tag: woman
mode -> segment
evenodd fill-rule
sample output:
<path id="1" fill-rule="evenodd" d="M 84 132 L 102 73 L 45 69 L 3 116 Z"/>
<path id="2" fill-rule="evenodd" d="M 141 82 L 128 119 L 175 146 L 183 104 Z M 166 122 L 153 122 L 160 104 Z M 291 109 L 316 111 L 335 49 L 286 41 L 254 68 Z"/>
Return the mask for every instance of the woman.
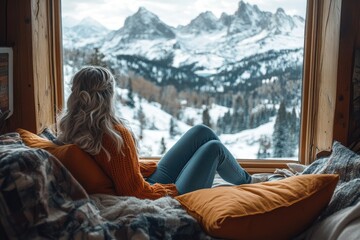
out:
<path id="1" fill-rule="evenodd" d="M 224 180 L 237 185 L 251 182 L 251 176 L 238 164 L 236 160 L 211 129 L 203 125 L 199 125 L 192 128 L 182 136 L 178 142 L 161 158 L 154 173 L 145 179 L 140 170 L 136 145 L 133 135 L 121 120 L 115 117 L 114 100 L 115 80 L 110 71 L 102 67 L 92 66 L 86 66 L 76 73 L 73 78 L 71 92 L 67 102 L 67 108 L 60 119 L 58 139 L 65 143 L 74 143 L 82 149 L 92 155 L 95 160 L 107 175 L 112 179 L 116 195 L 134 196 L 140 198 L 156 199 L 166 195 L 174 196 L 203 188 L 211 187 L 216 171 Z"/>

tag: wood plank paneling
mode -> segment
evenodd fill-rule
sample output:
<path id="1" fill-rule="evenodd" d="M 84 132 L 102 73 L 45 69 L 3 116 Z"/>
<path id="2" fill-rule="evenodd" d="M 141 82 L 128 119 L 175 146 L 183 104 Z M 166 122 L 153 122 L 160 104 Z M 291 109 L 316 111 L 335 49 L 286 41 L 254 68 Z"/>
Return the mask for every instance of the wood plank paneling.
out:
<path id="1" fill-rule="evenodd" d="M 333 127 L 335 111 L 336 95 L 338 54 L 340 30 L 340 26 L 341 6 L 342 0 L 320 0 L 316 1 L 309 1 L 307 16 L 308 17 L 305 47 L 304 64 L 303 106 L 302 125 L 301 134 L 302 134 L 300 147 L 304 155 L 300 156 L 303 163 L 308 164 L 315 160 L 317 153 L 322 151 L 331 149 L 333 138 Z"/>
<path id="2" fill-rule="evenodd" d="M 0 46 L 5 46 L 7 43 L 6 39 L 7 35 L 6 33 L 7 15 L 7 0 L 0 0 Z"/>
<path id="3" fill-rule="evenodd" d="M 31 5 L 29 0 L 24 1 L 22 0 L 12 0 L 7 3 L 8 12 L 7 13 L 7 40 L 13 43 L 14 61 L 14 113 L 8 120 L 8 131 L 13 131 L 14 129 L 19 127 L 27 129 L 31 131 L 36 131 L 36 123 L 34 85 L 33 71 L 32 38 L 31 13 Z"/>
<path id="4" fill-rule="evenodd" d="M 9 119 L 7 123 L 7 131 L 13 131 L 17 128 L 24 128 L 34 132 L 39 132 L 42 128 L 54 124 L 55 120 L 55 88 L 54 73 L 53 35 L 48 33 L 52 33 L 53 23 L 48 19 L 52 16 L 50 12 L 52 0 L 47 1 L 35 0 L 14 0 L 8 1 L 4 0 L 0 0 L 2 6 L 5 1 L 7 6 L 6 15 L 6 38 L 8 42 L 12 43 L 14 54 L 14 114 Z"/>
<path id="5" fill-rule="evenodd" d="M 334 118 L 334 139 L 342 143 L 343 145 L 347 146 L 352 142 L 348 134 L 353 135 L 354 131 L 349 131 L 351 123 L 351 117 L 350 108 L 352 100 L 352 95 L 351 88 L 353 72 L 353 64 L 356 45 L 356 36 L 359 31 L 358 16 L 360 11 L 359 6 L 360 5 L 358 0 L 350 0 L 346 1 L 343 1 L 342 7 L 341 26 L 339 49 L 337 83 L 337 93 L 336 110 Z"/>
<path id="6" fill-rule="evenodd" d="M 50 1 L 42 1 L 40 5 L 40 0 L 31 0 L 32 30 L 32 35 L 33 43 L 32 41 L 33 57 L 34 81 L 34 88 L 36 116 L 36 131 L 39 131 L 44 128 L 52 125 L 55 121 L 54 84 L 53 77 L 51 73 L 53 61 L 52 60 L 51 47 L 52 39 L 49 35 L 49 29 L 52 27 L 49 21 L 49 11 L 50 7 L 49 5 Z"/>
<path id="7" fill-rule="evenodd" d="M 317 37 L 318 19 L 318 10 L 319 6 L 317 1 L 311 2 L 308 1 L 307 8 L 306 22 L 305 33 L 304 60 L 302 101 L 302 108 L 301 110 L 302 114 L 301 119 L 300 144 L 299 159 L 302 164 L 309 164 L 315 155 L 312 150 L 313 148 L 314 131 L 314 127 L 315 122 L 313 113 L 316 107 L 314 103 L 315 96 L 317 95 L 315 90 L 317 85 L 316 77 L 314 73 L 316 68 L 316 57 L 317 49 L 316 47 L 318 39 Z"/>
<path id="8" fill-rule="evenodd" d="M 318 39 L 316 47 L 317 53 L 316 61 L 315 78 L 317 82 L 316 89 L 317 94 L 314 100 L 315 107 L 314 116 L 315 121 L 314 132 L 313 154 L 322 151 L 331 149 L 333 138 L 333 130 L 335 110 L 336 100 L 337 75 L 340 31 L 341 9 L 342 0 L 324 0 L 317 3 L 324 5 L 319 8 L 318 14 L 320 16 L 318 24 Z"/>
<path id="9" fill-rule="evenodd" d="M 49 13 L 51 16 L 47 19 L 50 19 L 52 28 L 49 29 L 49 36 L 52 36 L 51 49 L 52 56 L 51 58 L 53 62 L 52 67 L 52 74 L 55 84 L 55 103 L 56 101 L 55 111 L 56 113 L 63 108 L 63 91 L 64 87 L 63 74 L 62 42 L 62 38 L 61 19 L 62 19 L 61 12 L 61 1 L 55 0 L 50 2 L 51 4 Z"/>
<path id="10" fill-rule="evenodd" d="M 352 60 L 352 68 L 347 71 L 349 71 L 348 75 L 349 79 L 351 74 L 352 83 L 351 87 L 350 109 L 350 119 L 348 136 L 342 136 L 347 138 L 349 146 L 355 145 L 360 146 L 357 144 L 360 140 L 360 80 L 360 58 L 360 18 L 359 14 L 360 10 L 360 1 L 353 0 L 355 7 L 351 5 L 352 15 L 356 18 L 352 22 L 350 26 L 347 26 L 347 37 L 348 35 L 352 36 L 355 40 L 350 43 L 353 43 Z"/>

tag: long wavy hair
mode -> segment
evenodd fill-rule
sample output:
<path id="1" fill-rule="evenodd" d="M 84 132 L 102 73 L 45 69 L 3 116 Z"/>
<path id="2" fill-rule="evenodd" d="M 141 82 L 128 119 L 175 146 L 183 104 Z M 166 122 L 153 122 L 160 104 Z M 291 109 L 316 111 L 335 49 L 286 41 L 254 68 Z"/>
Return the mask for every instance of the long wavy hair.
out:
<path id="1" fill-rule="evenodd" d="M 58 139 L 64 143 L 73 143 L 77 145 L 82 149 L 92 155 L 96 155 L 102 150 L 110 157 L 107 151 L 102 145 L 102 138 L 103 134 L 110 136 L 113 140 L 119 151 L 124 143 L 123 138 L 114 129 L 114 125 L 123 124 L 122 120 L 116 117 L 115 113 L 114 102 L 115 79 L 109 70 L 105 68 L 97 66 L 85 66 L 72 77 L 72 84 L 71 93 L 67 101 L 67 107 L 59 117 L 58 126 Z"/>

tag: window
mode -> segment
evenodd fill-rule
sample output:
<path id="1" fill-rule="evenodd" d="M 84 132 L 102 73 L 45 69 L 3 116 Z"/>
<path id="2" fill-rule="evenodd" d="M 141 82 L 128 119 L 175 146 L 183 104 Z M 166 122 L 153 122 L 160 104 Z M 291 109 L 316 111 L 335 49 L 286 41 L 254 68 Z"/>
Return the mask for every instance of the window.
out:
<path id="1" fill-rule="evenodd" d="M 194 124 L 203 123 L 212 127 L 235 156 L 240 159 L 267 159 L 269 164 L 271 159 L 299 160 L 300 119 L 302 106 L 303 66 L 306 0 L 300 1 L 295 13 L 287 6 L 278 6 L 274 9 L 269 9 L 265 6 L 257 6 L 252 2 L 222 1 L 212 8 L 209 1 L 206 6 L 188 17 L 175 17 L 175 11 L 185 15 L 188 11 L 173 7 L 169 8 L 170 0 L 156 8 L 149 0 L 147 6 L 132 1 L 127 11 L 121 17 L 115 5 L 99 5 L 95 7 L 76 1 L 62 0 L 63 36 L 63 58 L 65 82 L 65 100 L 67 96 L 69 79 L 77 69 L 86 64 L 104 65 L 110 68 L 118 79 L 118 87 L 119 114 L 129 120 L 134 131 L 140 139 L 142 156 L 159 156 L 170 147 L 184 131 Z M 114 9 L 118 13 L 107 22 L 104 17 L 95 17 L 102 12 L 109 16 Z M 165 15 L 161 15 L 161 9 L 177 9 Z M 200 6 L 187 5 L 193 10 Z M 178 18 L 183 22 L 173 22 Z M 97 10 L 91 13 L 89 8 Z M 76 10 L 76 14 L 69 10 Z"/>

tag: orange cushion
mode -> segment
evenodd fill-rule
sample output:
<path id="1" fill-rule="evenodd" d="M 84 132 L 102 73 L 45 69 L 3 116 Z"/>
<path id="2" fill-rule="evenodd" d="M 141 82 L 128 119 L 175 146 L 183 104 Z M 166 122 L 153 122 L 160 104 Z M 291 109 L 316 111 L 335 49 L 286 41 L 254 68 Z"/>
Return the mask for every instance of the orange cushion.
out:
<path id="1" fill-rule="evenodd" d="M 43 149 L 49 152 L 57 158 L 69 171 L 74 177 L 83 187 L 87 192 L 89 194 L 98 193 L 102 193 L 115 195 L 115 191 L 111 180 L 103 171 L 100 167 L 90 155 L 84 151 L 74 144 L 60 145 L 62 146 L 57 145 L 52 142 L 26 130 L 22 129 L 15 130 L 19 133 L 24 143 L 28 146 L 34 148 L 38 148 Z"/>
<path id="2" fill-rule="evenodd" d="M 328 204 L 338 181 L 338 175 L 330 174 L 316 174 L 312 175 L 303 175 L 295 176 L 281 180 L 269 182 L 220 187 L 199 190 L 175 197 L 187 211 L 191 215 L 199 221 L 205 231 L 210 235 L 214 237 L 233 239 L 291 239 L 299 234 L 309 227 L 314 220 L 318 217 L 320 213 Z"/>

